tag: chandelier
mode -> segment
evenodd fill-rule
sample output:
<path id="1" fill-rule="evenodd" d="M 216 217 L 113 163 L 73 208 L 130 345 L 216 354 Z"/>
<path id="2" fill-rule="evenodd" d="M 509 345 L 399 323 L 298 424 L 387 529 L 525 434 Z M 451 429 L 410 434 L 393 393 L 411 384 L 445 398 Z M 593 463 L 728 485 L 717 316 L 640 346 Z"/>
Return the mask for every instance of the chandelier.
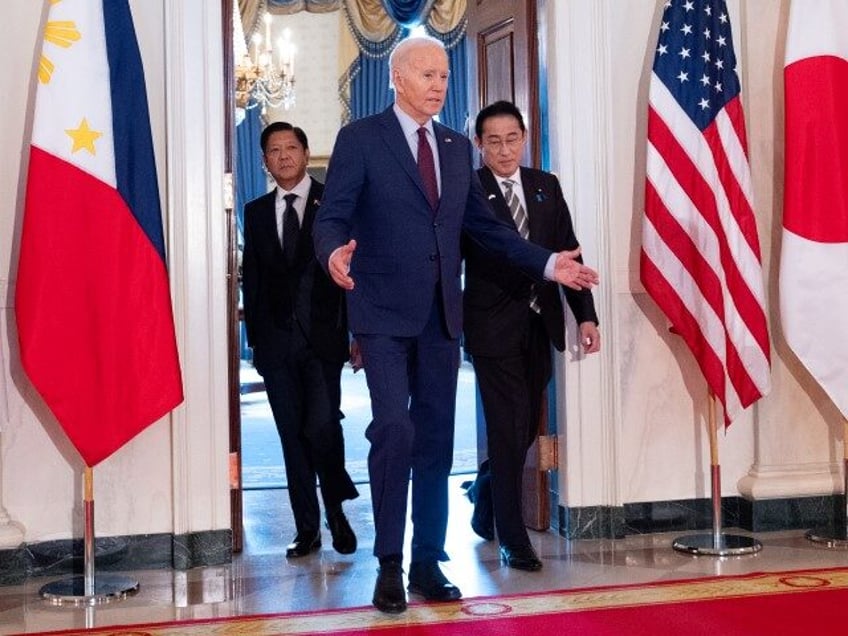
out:
<path id="1" fill-rule="evenodd" d="M 244 109 L 260 105 L 264 115 L 268 108 L 283 108 L 287 111 L 295 105 L 295 87 L 294 68 L 296 48 L 291 39 L 291 33 L 288 28 L 284 29 L 282 37 L 278 38 L 275 49 L 272 44 L 271 31 L 271 16 L 267 12 L 264 16 L 265 36 L 256 33 L 252 36 L 251 45 L 244 53 L 235 67 L 235 81 L 236 107 Z"/>

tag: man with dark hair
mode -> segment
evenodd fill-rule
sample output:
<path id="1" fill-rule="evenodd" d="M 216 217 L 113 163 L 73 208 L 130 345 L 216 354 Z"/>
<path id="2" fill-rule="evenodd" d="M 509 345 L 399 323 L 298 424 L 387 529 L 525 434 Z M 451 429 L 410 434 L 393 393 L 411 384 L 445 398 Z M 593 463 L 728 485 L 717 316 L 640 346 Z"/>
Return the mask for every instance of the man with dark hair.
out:
<path id="1" fill-rule="evenodd" d="M 526 454 L 537 435 L 544 393 L 552 374 L 551 345 L 563 352 L 565 345 L 564 312 L 557 283 L 533 281 L 513 266 L 498 260 L 472 240 L 464 241 L 465 289 L 463 298 L 465 349 L 470 354 L 479 386 L 486 423 L 488 455 L 468 493 L 475 505 L 471 528 L 484 539 L 493 540 L 497 529 L 501 559 L 508 567 L 531 571 L 543 567 L 531 544 L 522 516 L 522 477 Z M 527 134 L 521 112 L 510 102 L 498 101 L 481 110 L 475 122 L 475 143 L 480 150 L 484 165 L 477 173 L 497 217 L 511 224 L 522 238 L 553 251 L 574 250 L 579 246 L 558 179 L 553 174 L 519 166 Z M 585 354 L 597 352 L 601 344 L 591 290 L 561 287 L 579 326 L 581 345 Z"/>
<path id="2" fill-rule="evenodd" d="M 365 433 L 371 445 L 368 461 L 375 527 L 374 553 L 380 562 L 372 603 L 383 612 L 396 613 L 407 609 L 402 566 L 408 500 L 411 480 L 412 521 L 411 554 L 407 590 L 433 602 L 459 599 L 461 592 L 443 573 L 438 563 L 449 559 L 444 549 L 448 514 L 448 481 L 452 459 L 462 311 L 460 235 L 462 230 L 539 281 L 549 277 L 578 289 L 596 284 L 597 273 L 574 260 L 579 251 L 554 253 L 521 240 L 509 226 L 494 217 L 472 167 L 470 140 L 433 120 L 444 104 L 449 76 L 448 57 L 440 40 L 421 36 L 400 41 L 390 56 L 390 74 L 396 102 L 382 113 L 352 122 L 340 131 L 329 162 L 325 195 L 313 232 L 318 259 L 339 286 L 346 289 L 351 330 L 359 345 L 372 404 L 372 421 Z"/>
<path id="3" fill-rule="evenodd" d="M 285 555 L 290 558 L 305 556 L 321 547 L 320 514 L 315 478 L 320 482 L 326 520 L 337 551 L 345 555 L 356 551 L 357 540 L 342 510 L 342 503 L 359 495 L 345 467 L 343 431 L 340 422 L 341 372 L 350 352 L 343 294 L 316 262 L 310 231 L 323 193 L 323 185 L 306 174 L 310 151 L 304 130 L 285 122 L 274 122 L 263 130 L 260 140 L 265 166 L 278 185 L 273 191 L 246 204 L 244 213 L 243 302 L 248 342 L 253 350 L 253 364 L 262 376 L 282 445 L 289 496 L 297 532 Z"/>

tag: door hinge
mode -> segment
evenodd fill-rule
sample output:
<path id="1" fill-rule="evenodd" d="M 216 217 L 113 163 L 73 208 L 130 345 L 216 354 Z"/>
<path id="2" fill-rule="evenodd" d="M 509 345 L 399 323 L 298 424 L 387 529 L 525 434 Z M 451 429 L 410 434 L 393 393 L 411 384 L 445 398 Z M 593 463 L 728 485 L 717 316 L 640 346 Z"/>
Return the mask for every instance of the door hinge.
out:
<path id="1" fill-rule="evenodd" d="M 229 455 L 229 474 L 230 490 L 237 490 L 241 488 L 240 454 L 237 452 L 231 452 Z"/>
<path id="2" fill-rule="evenodd" d="M 233 176 L 233 172 L 226 172 L 223 176 L 223 193 L 224 207 L 226 210 L 230 210 L 234 209 L 234 199 Z"/>
<path id="3" fill-rule="evenodd" d="M 538 470 L 543 471 L 554 470 L 558 468 L 559 463 L 558 440 L 558 436 L 554 435 L 540 435 L 538 438 L 538 445 L 539 457 Z"/>

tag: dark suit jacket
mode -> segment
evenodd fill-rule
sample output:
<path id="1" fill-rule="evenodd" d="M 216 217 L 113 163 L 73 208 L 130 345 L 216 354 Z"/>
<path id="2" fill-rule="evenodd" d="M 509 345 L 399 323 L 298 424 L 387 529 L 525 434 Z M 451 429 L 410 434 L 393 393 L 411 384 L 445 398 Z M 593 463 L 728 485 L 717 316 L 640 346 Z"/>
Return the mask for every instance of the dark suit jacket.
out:
<path id="1" fill-rule="evenodd" d="M 282 365 L 289 348 L 294 329 L 301 329 L 311 347 L 320 358 L 341 364 L 347 360 L 349 348 L 343 293 L 316 262 L 310 234 L 323 192 L 323 185 L 313 179 L 298 240 L 295 262 L 290 268 L 284 259 L 276 224 L 275 211 L 275 190 L 246 204 L 244 217 L 243 288 L 243 308 L 248 341 L 254 351 L 254 364 L 259 372 Z"/>
<path id="2" fill-rule="evenodd" d="M 473 241 L 465 241 L 464 345 L 469 354 L 481 356 L 515 355 L 519 353 L 527 319 L 532 280 L 519 270 L 501 261 Z M 579 246 L 572 224 L 571 218 L 558 181 L 554 175 L 538 170 L 521 167 L 521 178 L 529 221 L 529 240 L 552 251 L 572 250 Z M 552 282 L 534 284 L 546 330 L 552 344 L 560 351 L 564 350 L 564 316 L 558 285 Z M 496 178 L 487 166 L 477 171 L 496 216 L 509 223 L 517 234 L 508 206 Z M 578 322 L 598 321 L 590 291 L 563 287 L 566 299 Z"/>
<path id="3" fill-rule="evenodd" d="M 442 193 L 435 216 L 428 202 L 419 172 L 398 120 L 390 106 L 385 112 L 347 124 L 339 133 L 328 168 L 326 192 L 313 231 L 318 262 L 326 269 L 331 253 L 352 238 L 358 242 L 350 268 L 356 287 L 347 294 L 351 332 L 401 336 L 418 336 L 429 318 L 437 281 L 441 280 L 442 302 L 448 329 L 452 337 L 460 337 L 462 321 L 461 261 L 460 236 L 463 229 L 472 239 L 485 244 L 492 252 L 511 259 L 529 275 L 541 280 L 549 252 L 517 239 L 514 230 L 493 215 L 471 163 L 470 142 L 464 135 L 433 122 L 439 152 Z"/>

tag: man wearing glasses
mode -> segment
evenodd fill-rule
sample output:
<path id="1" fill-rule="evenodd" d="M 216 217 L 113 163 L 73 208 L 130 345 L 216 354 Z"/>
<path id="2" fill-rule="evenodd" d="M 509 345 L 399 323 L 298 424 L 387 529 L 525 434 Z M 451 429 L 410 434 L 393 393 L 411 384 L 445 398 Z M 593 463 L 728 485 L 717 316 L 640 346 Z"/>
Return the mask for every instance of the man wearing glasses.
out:
<path id="1" fill-rule="evenodd" d="M 465 261 L 464 322 L 465 350 L 470 354 L 478 381 L 486 423 L 488 454 L 467 494 L 475 505 L 471 524 L 477 535 L 492 541 L 497 530 L 501 560 L 506 566 L 531 572 L 543 567 L 532 545 L 522 518 L 522 474 L 527 452 L 536 436 L 544 393 L 552 373 L 550 344 L 562 352 L 565 346 L 564 313 L 559 287 L 555 282 L 535 282 L 514 267 L 494 258 L 475 241 L 465 240 L 463 245 Z M 572 250 L 579 247 L 558 179 L 552 174 L 519 166 L 527 136 L 521 112 L 510 102 L 498 101 L 481 110 L 475 123 L 475 143 L 480 150 L 484 165 L 477 173 L 496 216 L 511 223 L 522 238 L 553 251 Z M 579 326 L 581 347 L 586 355 L 600 350 L 598 322 L 590 289 L 562 289 Z"/>

